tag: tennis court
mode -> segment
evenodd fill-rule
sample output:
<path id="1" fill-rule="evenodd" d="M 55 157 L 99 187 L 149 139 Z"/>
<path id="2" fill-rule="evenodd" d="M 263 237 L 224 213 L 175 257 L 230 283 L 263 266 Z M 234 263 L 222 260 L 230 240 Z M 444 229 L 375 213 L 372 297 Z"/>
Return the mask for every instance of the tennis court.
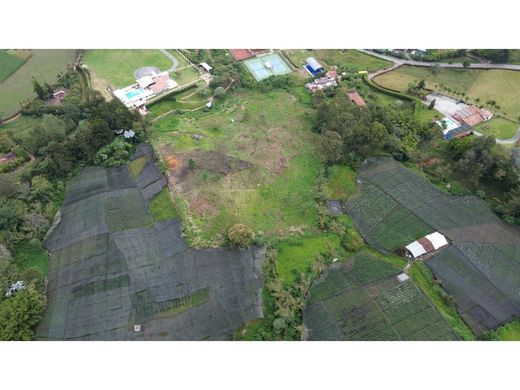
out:
<path id="1" fill-rule="evenodd" d="M 274 75 L 282 75 L 290 73 L 291 71 L 290 67 L 287 64 L 277 53 L 273 53 L 268 55 L 251 59 L 244 61 L 244 63 L 247 68 L 258 82 Z"/>

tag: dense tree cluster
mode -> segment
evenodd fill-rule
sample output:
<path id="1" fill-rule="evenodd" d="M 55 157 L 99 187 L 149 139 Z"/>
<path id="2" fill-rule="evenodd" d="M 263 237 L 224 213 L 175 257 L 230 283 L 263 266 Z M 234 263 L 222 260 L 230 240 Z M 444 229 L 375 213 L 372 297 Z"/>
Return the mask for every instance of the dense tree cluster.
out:
<path id="1" fill-rule="evenodd" d="M 510 56 L 510 49 L 476 49 L 472 51 L 477 55 L 477 56 L 488 59 L 495 63 L 508 63 Z"/>
<path id="2" fill-rule="evenodd" d="M 326 157 L 330 164 L 341 162 L 356 166 L 367 156 L 377 154 L 391 155 L 401 161 L 409 159 L 416 150 L 418 144 L 426 142 L 433 138 L 433 125 L 426 125 L 417 121 L 407 111 L 377 106 L 372 106 L 362 109 L 353 104 L 341 94 L 329 99 L 316 93 L 315 105 L 317 112 L 317 122 L 316 129 L 322 136 L 322 142 Z"/>

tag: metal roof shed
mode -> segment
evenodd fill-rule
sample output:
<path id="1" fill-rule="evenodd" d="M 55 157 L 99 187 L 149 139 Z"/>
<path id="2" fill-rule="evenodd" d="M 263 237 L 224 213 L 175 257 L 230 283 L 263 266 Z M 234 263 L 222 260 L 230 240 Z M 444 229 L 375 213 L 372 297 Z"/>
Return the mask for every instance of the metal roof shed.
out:
<path id="1" fill-rule="evenodd" d="M 317 62 L 317 61 L 314 57 L 310 57 L 306 59 L 306 64 L 315 72 L 319 71 L 319 70 L 323 69 L 323 66 Z"/>

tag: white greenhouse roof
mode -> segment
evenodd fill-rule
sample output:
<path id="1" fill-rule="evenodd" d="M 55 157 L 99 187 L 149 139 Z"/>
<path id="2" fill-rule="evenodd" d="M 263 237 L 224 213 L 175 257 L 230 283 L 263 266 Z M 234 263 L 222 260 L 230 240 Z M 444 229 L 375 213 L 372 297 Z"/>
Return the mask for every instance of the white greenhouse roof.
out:
<path id="1" fill-rule="evenodd" d="M 405 247 L 411 253 L 414 258 L 416 258 L 426 253 L 427 253 L 423 246 L 417 241 L 415 241 Z"/>
<path id="2" fill-rule="evenodd" d="M 425 238 L 429 240 L 432 244 L 435 250 L 436 250 L 444 246 L 448 245 L 448 242 L 445 236 L 438 232 L 435 232 L 425 236 Z"/>

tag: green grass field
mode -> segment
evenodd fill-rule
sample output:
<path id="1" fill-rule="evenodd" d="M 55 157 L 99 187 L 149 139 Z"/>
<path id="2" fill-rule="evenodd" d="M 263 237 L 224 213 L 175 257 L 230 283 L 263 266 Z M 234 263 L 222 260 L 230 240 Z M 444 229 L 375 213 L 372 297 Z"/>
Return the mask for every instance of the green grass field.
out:
<path id="1" fill-rule="evenodd" d="M 507 139 L 513 137 L 516 133 L 519 128 L 520 128 L 520 124 L 514 122 L 503 118 L 495 117 L 490 120 L 481 124 L 476 127 L 476 130 L 485 135 L 492 136 L 499 139 Z"/>
<path id="2" fill-rule="evenodd" d="M 311 132 L 312 122 L 309 108 L 301 104 L 296 96 L 280 91 L 276 91 L 265 94 L 244 92 L 230 96 L 210 111 L 191 114 L 166 116 L 154 123 L 151 137 L 156 147 L 167 146 L 172 150 L 174 156 L 194 150 L 201 152 L 210 151 L 250 163 L 250 168 L 224 175 L 217 173 L 221 163 L 217 158 L 204 164 L 195 158 L 195 170 L 189 173 L 183 185 L 190 218 L 197 236 L 206 243 L 221 242 L 228 228 L 236 223 L 243 223 L 251 227 L 260 239 L 285 236 L 294 231 L 316 230 L 317 214 L 314 197 L 321 166 L 321 157 L 316 148 L 318 136 Z M 199 141 L 192 138 L 195 133 L 204 137 Z"/>
<path id="3" fill-rule="evenodd" d="M 330 49 L 307 50 L 301 49 L 290 49 L 288 50 L 284 50 L 284 52 L 296 66 L 303 66 L 305 63 L 305 59 L 309 57 L 314 57 L 325 66 L 329 67 L 334 66 L 342 66 L 350 68 L 355 71 L 368 70 L 372 71 L 390 66 L 391 62 L 374 57 L 353 49 L 344 50 Z"/>
<path id="4" fill-rule="evenodd" d="M 320 255 L 325 255 L 335 251 L 339 253 L 345 252 L 341 248 L 339 236 L 331 233 L 322 233 L 315 236 L 299 238 L 280 243 L 276 247 L 278 252 L 277 261 L 277 271 L 280 278 L 284 283 L 290 284 L 296 281 L 299 272 L 306 273 L 311 266 L 316 262 L 316 258 Z M 325 260 L 331 261 L 331 258 L 326 258 Z"/>
<path id="5" fill-rule="evenodd" d="M 20 266 L 24 270 L 28 268 L 33 267 L 37 268 L 43 275 L 47 275 L 48 269 L 48 257 L 46 252 L 42 247 L 40 242 L 36 240 L 27 240 L 20 242 L 16 248 L 15 255 L 15 260 Z"/>
<path id="6" fill-rule="evenodd" d="M 207 103 L 207 99 L 200 96 L 197 92 L 197 87 L 194 86 L 178 93 L 173 93 L 166 96 L 160 100 L 147 106 L 150 113 L 155 117 L 173 110 L 192 110 L 201 107 Z"/>
<path id="7" fill-rule="evenodd" d="M 72 63 L 76 54 L 76 50 L 54 50 L 47 49 L 43 50 L 33 50 L 30 58 L 5 80 L 0 83 L 0 112 L 6 117 L 15 114 L 20 108 L 20 102 L 26 99 L 31 99 L 35 97 L 31 81 L 33 76 L 41 82 L 54 82 L 58 73 L 66 70 L 68 64 Z"/>
<path id="8" fill-rule="evenodd" d="M 143 66 L 155 66 L 162 70 L 167 70 L 171 65 L 171 61 L 157 49 L 97 49 L 95 50 L 87 50 L 84 55 L 83 61 L 97 77 L 107 82 L 116 88 L 122 88 L 135 82 L 134 71 Z"/>
<path id="9" fill-rule="evenodd" d="M 177 214 L 173 204 L 170 198 L 169 191 L 167 187 L 165 187 L 152 199 L 149 205 L 149 210 L 151 214 L 154 221 L 158 222 L 176 218 Z"/>
<path id="10" fill-rule="evenodd" d="M 356 191 L 356 174 L 354 170 L 347 166 L 342 166 L 336 165 L 329 168 L 327 178 L 327 183 L 326 194 L 329 199 L 340 200 L 346 200 Z"/>
<path id="11" fill-rule="evenodd" d="M 21 66 L 25 63 L 25 60 L 21 58 L 11 54 L 6 50 L 0 49 L 0 82 L 1 82 L 8 78 L 12 74 Z"/>
<path id="12" fill-rule="evenodd" d="M 427 88 L 444 92 L 438 88 L 441 84 L 459 92 L 465 92 L 469 97 L 471 103 L 477 103 L 476 98 L 483 104 L 490 100 L 495 100 L 500 109 L 492 108 L 494 112 L 504 113 L 516 120 L 520 111 L 520 72 L 500 70 L 442 69 L 435 75 L 430 69 L 420 67 L 404 66 L 379 76 L 373 80 L 384 87 L 406 93 L 409 84 L 424 80 Z"/>

